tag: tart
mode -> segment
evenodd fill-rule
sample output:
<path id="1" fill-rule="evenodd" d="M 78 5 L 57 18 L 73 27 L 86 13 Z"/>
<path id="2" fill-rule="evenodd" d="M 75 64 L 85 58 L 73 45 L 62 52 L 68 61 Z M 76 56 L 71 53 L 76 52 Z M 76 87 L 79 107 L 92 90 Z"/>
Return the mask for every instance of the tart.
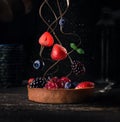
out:
<path id="1" fill-rule="evenodd" d="M 91 97 L 93 95 L 94 91 L 94 87 L 83 88 L 79 89 L 53 89 L 37 88 L 31 88 L 28 86 L 27 85 L 28 94 L 28 98 L 31 102 L 32 101 L 40 103 L 49 103 L 54 104 L 58 103 L 56 104 L 61 103 L 78 103 L 88 100 L 90 96 Z"/>

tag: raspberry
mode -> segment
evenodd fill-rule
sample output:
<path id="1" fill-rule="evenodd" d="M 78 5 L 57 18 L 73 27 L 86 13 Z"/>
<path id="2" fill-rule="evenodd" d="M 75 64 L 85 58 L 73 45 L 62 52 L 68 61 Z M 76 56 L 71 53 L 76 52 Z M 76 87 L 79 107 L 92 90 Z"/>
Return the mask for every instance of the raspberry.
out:
<path id="1" fill-rule="evenodd" d="M 53 77 L 49 80 L 55 82 L 58 80 L 58 77 L 54 76 L 56 77 Z"/>
<path id="2" fill-rule="evenodd" d="M 57 86 L 59 88 L 64 88 L 65 82 L 57 77 L 51 77 L 53 78 L 49 79 L 49 81 L 54 82 Z"/>
<path id="3" fill-rule="evenodd" d="M 58 87 L 57 83 L 52 81 L 48 81 L 45 85 L 44 88 L 49 89 L 58 89 Z"/>
<path id="4" fill-rule="evenodd" d="M 58 85 L 59 88 L 64 88 L 65 87 L 65 83 L 68 82 L 72 81 L 67 77 L 64 76 L 62 77 L 56 81 Z"/>
<path id="5" fill-rule="evenodd" d="M 65 82 L 63 80 L 59 79 L 56 81 L 56 82 L 58 86 L 58 88 L 64 88 Z"/>
<path id="6" fill-rule="evenodd" d="M 56 85 L 57 83 L 58 88 L 64 88 L 66 82 L 70 82 L 71 80 L 67 77 L 64 76 L 60 78 L 56 77 L 52 77 L 52 78 L 48 80 L 55 83 Z"/>
<path id="7" fill-rule="evenodd" d="M 43 88 L 45 86 L 46 82 L 46 78 L 38 77 L 36 78 L 29 84 L 30 88 Z"/>
<path id="8" fill-rule="evenodd" d="M 64 76 L 59 79 L 63 81 L 66 83 L 66 82 L 70 82 L 71 80 L 67 77 Z"/>
<path id="9" fill-rule="evenodd" d="M 81 74 L 85 73 L 85 69 L 84 64 L 83 65 L 80 61 L 74 60 L 72 64 L 71 65 L 72 72 L 77 75 L 81 75 Z"/>

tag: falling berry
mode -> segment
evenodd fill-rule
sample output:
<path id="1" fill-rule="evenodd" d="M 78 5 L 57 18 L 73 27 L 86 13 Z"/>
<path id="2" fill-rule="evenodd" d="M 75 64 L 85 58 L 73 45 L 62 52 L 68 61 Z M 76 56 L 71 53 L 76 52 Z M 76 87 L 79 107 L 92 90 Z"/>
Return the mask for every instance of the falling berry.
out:
<path id="1" fill-rule="evenodd" d="M 40 67 L 41 69 L 44 65 L 44 62 L 43 62 L 39 60 L 35 60 L 33 64 L 33 69 L 34 67 L 37 71 Z"/>
<path id="2" fill-rule="evenodd" d="M 49 32 L 44 32 L 40 38 L 39 39 L 39 44 L 43 46 L 49 47 L 53 45 L 54 44 L 54 40 L 52 36 Z"/>
<path id="3" fill-rule="evenodd" d="M 58 44 L 54 44 L 53 48 L 52 49 L 51 56 L 52 60 L 62 60 L 66 58 L 67 56 L 67 51 L 62 45 Z"/>
<path id="4" fill-rule="evenodd" d="M 72 71 L 74 74 L 79 75 L 84 74 L 85 73 L 85 69 L 84 64 L 83 64 L 79 61 L 78 60 L 74 60 L 71 65 Z"/>
<path id="5" fill-rule="evenodd" d="M 65 23 L 65 19 L 63 18 L 62 17 L 59 21 L 59 25 L 63 27 Z"/>

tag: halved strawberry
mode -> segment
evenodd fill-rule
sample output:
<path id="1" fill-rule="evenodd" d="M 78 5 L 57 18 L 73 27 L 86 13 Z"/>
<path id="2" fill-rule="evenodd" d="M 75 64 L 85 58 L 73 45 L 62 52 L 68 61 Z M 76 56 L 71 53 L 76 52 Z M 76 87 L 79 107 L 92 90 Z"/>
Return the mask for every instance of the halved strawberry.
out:
<path id="1" fill-rule="evenodd" d="M 39 44 L 41 44 L 43 46 L 49 47 L 53 45 L 54 41 L 53 37 L 52 36 L 49 32 L 44 32 L 40 38 L 39 39 Z"/>
<path id="2" fill-rule="evenodd" d="M 95 85 L 93 82 L 89 81 L 82 81 L 84 82 L 80 82 L 75 88 L 75 89 L 86 88 L 90 87 L 94 87 Z"/>
<path id="3" fill-rule="evenodd" d="M 66 58 L 67 56 L 67 51 L 62 45 L 58 44 L 54 44 L 54 45 L 51 52 L 51 56 L 52 60 L 62 60 Z"/>

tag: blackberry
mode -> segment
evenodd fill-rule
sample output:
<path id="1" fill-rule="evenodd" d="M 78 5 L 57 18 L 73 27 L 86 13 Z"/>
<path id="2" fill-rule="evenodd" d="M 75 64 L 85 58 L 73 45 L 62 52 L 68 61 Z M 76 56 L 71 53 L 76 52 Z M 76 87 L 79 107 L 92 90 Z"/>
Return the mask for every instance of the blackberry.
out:
<path id="1" fill-rule="evenodd" d="M 85 73 L 85 69 L 84 64 L 83 64 L 79 61 L 78 60 L 74 60 L 71 65 L 72 72 L 77 75 L 79 75 Z"/>
<path id="2" fill-rule="evenodd" d="M 43 88 L 45 85 L 47 81 L 46 79 L 47 78 L 37 77 L 33 80 L 34 81 L 29 84 L 30 88 Z"/>

